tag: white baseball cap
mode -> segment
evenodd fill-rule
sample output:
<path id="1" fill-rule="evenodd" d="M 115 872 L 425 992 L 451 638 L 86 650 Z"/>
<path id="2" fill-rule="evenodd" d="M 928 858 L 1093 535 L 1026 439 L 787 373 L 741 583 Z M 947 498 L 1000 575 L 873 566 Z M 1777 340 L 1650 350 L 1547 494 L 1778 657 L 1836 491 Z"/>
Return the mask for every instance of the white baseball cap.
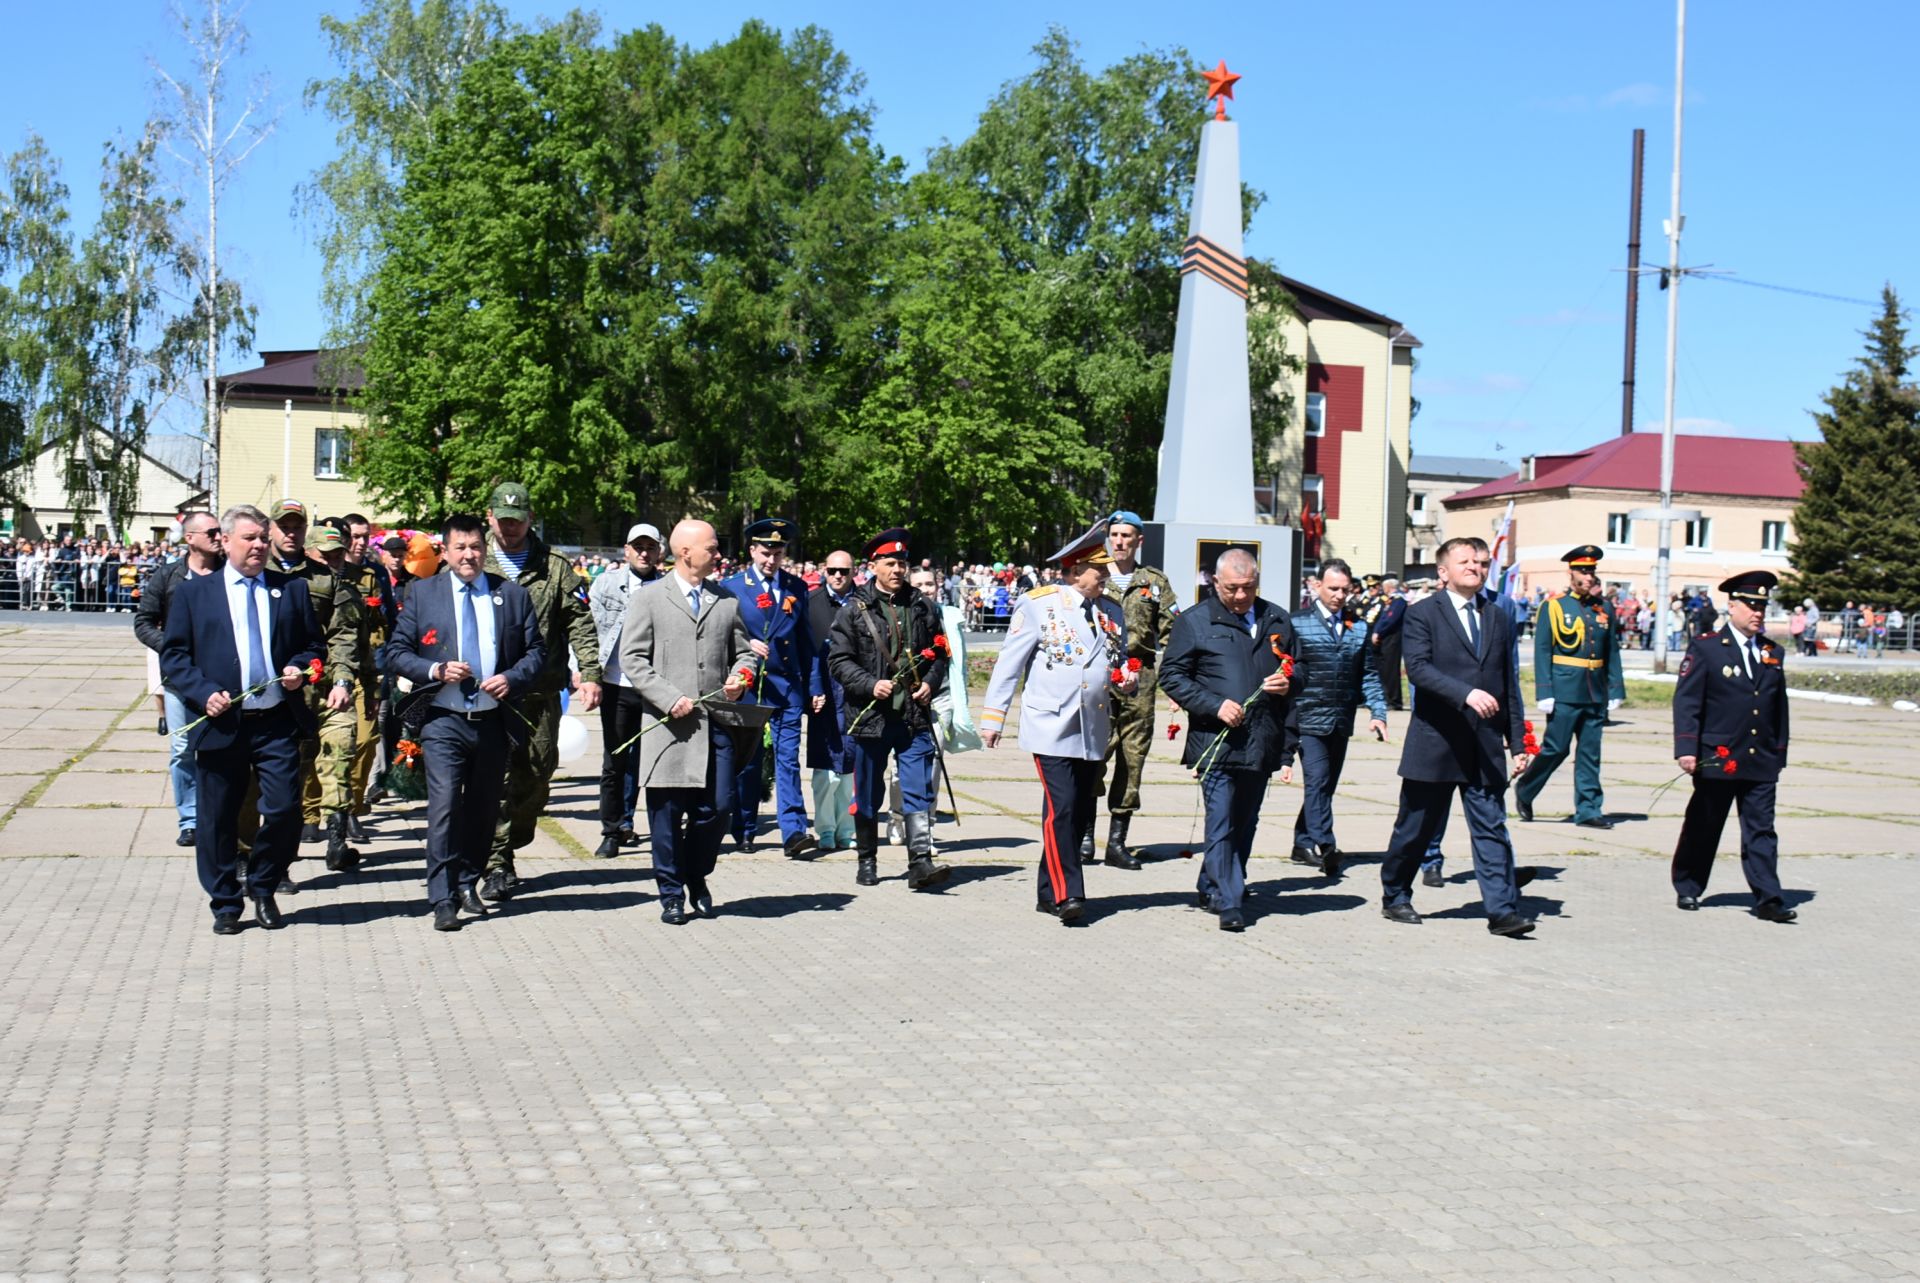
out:
<path id="1" fill-rule="evenodd" d="M 640 523 L 632 526 L 625 537 L 625 544 L 632 545 L 642 538 L 650 538 L 657 544 L 664 544 L 664 540 L 656 527 L 647 523 Z"/>

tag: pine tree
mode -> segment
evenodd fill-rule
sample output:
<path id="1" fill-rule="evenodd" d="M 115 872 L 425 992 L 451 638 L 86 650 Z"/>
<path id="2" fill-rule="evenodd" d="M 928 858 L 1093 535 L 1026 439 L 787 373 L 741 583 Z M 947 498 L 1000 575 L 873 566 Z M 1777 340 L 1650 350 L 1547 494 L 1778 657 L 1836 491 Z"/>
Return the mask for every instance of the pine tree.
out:
<path id="1" fill-rule="evenodd" d="M 1790 551 L 1794 572 L 1786 591 L 1792 600 L 1809 597 L 1828 610 L 1848 601 L 1909 610 L 1920 604 L 1920 564 L 1913 552 L 1920 544 L 1920 511 L 1913 500 L 1920 491 L 1920 388 L 1908 377 L 1917 349 L 1907 343 L 1906 317 L 1895 291 L 1888 285 L 1882 293 L 1882 311 L 1864 335 L 1867 349 L 1855 368 L 1822 397 L 1826 408 L 1813 414 L 1823 439 L 1795 446 L 1806 485 L 1794 518 Z"/>

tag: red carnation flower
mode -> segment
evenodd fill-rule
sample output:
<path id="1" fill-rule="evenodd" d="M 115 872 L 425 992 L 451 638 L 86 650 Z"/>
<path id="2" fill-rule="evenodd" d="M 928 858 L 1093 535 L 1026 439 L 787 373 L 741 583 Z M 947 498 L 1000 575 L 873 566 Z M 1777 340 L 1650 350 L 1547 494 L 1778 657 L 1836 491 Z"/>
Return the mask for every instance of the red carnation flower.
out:
<path id="1" fill-rule="evenodd" d="M 951 652 L 949 641 L 945 634 L 941 633 L 934 636 L 932 644 L 934 649 L 944 656 L 950 656 Z"/>
<path id="2" fill-rule="evenodd" d="M 420 644 L 423 646 L 432 646 L 436 644 L 438 639 L 437 628 L 430 627 L 420 638 Z"/>
<path id="3" fill-rule="evenodd" d="M 847 809 L 847 813 L 851 816 L 857 816 L 857 803 L 851 803 Z"/>
<path id="4" fill-rule="evenodd" d="M 1142 670 L 1142 661 L 1137 658 L 1129 658 L 1126 665 L 1127 671 L 1136 673 Z"/>
<path id="5" fill-rule="evenodd" d="M 1117 685 L 1124 683 L 1126 676 L 1126 670 L 1117 667 L 1110 670 L 1109 675 L 1112 682 Z"/>
<path id="6" fill-rule="evenodd" d="M 377 595 L 370 595 L 365 598 L 365 604 L 368 609 L 379 609 L 382 605 L 382 598 Z"/>
<path id="7" fill-rule="evenodd" d="M 1715 747 L 1715 756 L 1721 759 L 1728 759 L 1731 755 L 1730 750 L 1727 746 L 1723 745 Z"/>
<path id="8" fill-rule="evenodd" d="M 760 593 L 756 599 L 756 606 L 761 609 L 770 609 L 773 603 L 771 596 L 765 593 Z"/>
<path id="9" fill-rule="evenodd" d="M 315 657 L 307 666 L 305 671 L 309 685 L 316 685 L 321 681 L 325 667 L 323 661 Z"/>
<path id="10" fill-rule="evenodd" d="M 736 671 L 736 675 L 744 682 L 753 682 L 755 675 L 753 667 L 749 665 L 743 665 Z"/>
<path id="11" fill-rule="evenodd" d="M 1532 735 L 1535 730 L 1534 724 L 1529 720 L 1523 722 L 1523 729 L 1528 735 Z"/>
<path id="12" fill-rule="evenodd" d="M 1167 727 L 1167 737 L 1170 741 L 1176 738 L 1181 729 L 1180 725 L 1176 723 L 1169 723 Z"/>
<path id="13" fill-rule="evenodd" d="M 928 647 L 919 651 L 919 658 L 925 661 L 933 661 L 938 657 L 936 652 L 932 647 Z"/>

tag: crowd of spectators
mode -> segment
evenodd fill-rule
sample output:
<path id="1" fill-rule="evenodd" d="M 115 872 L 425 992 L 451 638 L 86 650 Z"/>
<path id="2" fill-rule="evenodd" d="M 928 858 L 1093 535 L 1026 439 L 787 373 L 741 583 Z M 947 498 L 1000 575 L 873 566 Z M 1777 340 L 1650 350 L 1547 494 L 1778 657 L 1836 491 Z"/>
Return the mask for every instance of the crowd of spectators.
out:
<path id="1" fill-rule="evenodd" d="M 131 543 L 67 536 L 58 540 L 20 538 L 0 545 L 0 610 L 131 612 L 138 598 L 139 586 L 151 569 L 178 555 L 163 544 Z"/>

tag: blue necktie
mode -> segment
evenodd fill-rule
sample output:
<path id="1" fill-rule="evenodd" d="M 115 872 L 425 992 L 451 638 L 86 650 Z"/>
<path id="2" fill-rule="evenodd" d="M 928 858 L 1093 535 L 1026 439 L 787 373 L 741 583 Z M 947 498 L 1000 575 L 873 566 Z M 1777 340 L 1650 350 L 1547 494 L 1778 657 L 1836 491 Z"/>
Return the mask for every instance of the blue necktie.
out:
<path id="1" fill-rule="evenodd" d="M 244 683 L 249 686 L 265 681 L 269 674 L 268 662 L 266 656 L 256 594 L 260 586 L 260 579 L 256 576 L 242 580 L 247 586 L 248 656 L 249 670 Z"/>
<path id="2" fill-rule="evenodd" d="M 478 687 L 478 674 L 481 668 L 478 634 L 477 612 L 474 602 L 475 588 L 471 585 L 465 585 L 462 601 L 462 631 L 460 649 L 461 661 L 472 669 L 474 675 L 460 682 L 459 688 L 470 709 L 476 702 Z"/>
<path id="3" fill-rule="evenodd" d="M 1478 657 L 1481 652 L 1481 630 L 1478 618 L 1478 608 L 1471 602 L 1466 609 L 1470 641 L 1474 654 Z"/>
<path id="4" fill-rule="evenodd" d="M 697 619 L 699 614 L 700 604 L 700 589 L 697 585 L 688 591 L 687 595 L 692 616 Z"/>

